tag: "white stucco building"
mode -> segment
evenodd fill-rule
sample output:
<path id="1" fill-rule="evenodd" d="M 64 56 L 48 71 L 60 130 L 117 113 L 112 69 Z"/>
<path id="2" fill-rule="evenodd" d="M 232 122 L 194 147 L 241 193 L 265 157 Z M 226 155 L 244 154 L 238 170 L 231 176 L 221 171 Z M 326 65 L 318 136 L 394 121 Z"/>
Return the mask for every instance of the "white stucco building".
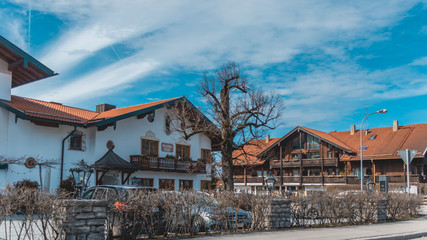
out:
<path id="1" fill-rule="evenodd" d="M 210 159 L 211 141 L 206 135 L 198 134 L 185 141 L 178 133 L 170 132 L 170 120 L 166 106 L 185 100 L 184 96 L 176 98 L 117 109 L 113 105 L 103 104 L 97 106 L 97 111 L 84 110 L 52 102 L 48 102 L 11 95 L 12 88 L 55 75 L 55 73 L 4 38 L 0 36 L 0 187 L 25 179 L 36 181 L 47 189 L 56 189 L 62 180 L 67 179 L 70 175 L 69 169 L 74 168 L 76 163 L 82 160 L 95 167 L 96 173 L 91 176 L 90 185 L 101 184 L 131 184 L 138 181 L 147 186 L 171 189 L 192 188 L 198 190 L 210 187 L 210 170 L 206 160 Z"/>

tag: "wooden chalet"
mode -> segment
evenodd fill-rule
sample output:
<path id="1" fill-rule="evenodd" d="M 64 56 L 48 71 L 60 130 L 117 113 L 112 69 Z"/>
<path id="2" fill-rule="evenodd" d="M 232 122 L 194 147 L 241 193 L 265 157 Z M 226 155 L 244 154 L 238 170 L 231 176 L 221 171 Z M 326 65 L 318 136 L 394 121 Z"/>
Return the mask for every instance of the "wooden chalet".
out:
<path id="1" fill-rule="evenodd" d="M 300 126 L 296 127 L 282 138 L 259 140 L 250 144 L 251 158 L 239 151 L 234 156 L 242 155 L 234 161 L 235 173 L 235 187 L 248 190 L 262 189 L 264 176 L 271 171 L 278 180 L 276 186 L 281 186 L 288 189 L 302 188 L 308 186 L 342 185 L 356 188 L 360 182 L 360 133 L 353 124 L 350 131 L 332 132 L 328 133 Z M 397 186 L 405 185 L 406 168 L 397 151 L 407 149 L 413 149 L 418 151 L 410 166 L 410 183 L 415 184 L 425 181 L 427 161 L 427 124 L 419 124 L 398 126 L 398 122 L 394 121 L 393 127 L 387 127 L 363 130 L 363 161 L 365 181 L 370 179 L 377 183 L 380 175 L 388 175 L 390 183 Z"/>

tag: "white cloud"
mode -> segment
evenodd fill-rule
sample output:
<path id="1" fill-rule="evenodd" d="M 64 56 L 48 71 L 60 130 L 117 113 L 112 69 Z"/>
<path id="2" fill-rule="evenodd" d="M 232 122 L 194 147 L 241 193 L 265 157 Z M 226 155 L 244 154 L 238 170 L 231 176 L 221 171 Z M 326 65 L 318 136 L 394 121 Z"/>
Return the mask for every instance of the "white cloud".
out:
<path id="1" fill-rule="evenodd" d="M 427 57 L 421 57 L 423 58 L 419 58 L 413 61 L 410 65 L 419 66 L 427 66 Z"/>
<path id="2" fill-rule="evenodd" d="M 57 72 L 70 73 L 77 70 L 75 66 L 110 45 L 123 44 L 133 51 L 126 61 L 99 68 L 75 80 L 68 74 L 43 81 L 46 86 L 32 91 L 31 95 L 46 99 L 71 102 L 107 94 L 121 89 L 138 80 L 145 81 L 144 77 L 156 70 L 167 73 L 169 69 L 179 68 L 183 71 L 201 71 L 210 70 L 227 61 L 236 61 L 251 70 L 247 73 L 255 79 L 264 74 L 259 70 L 278 63 L 293 64 L 297 55 L 313 54 L 305 58 L 307 71 L 286 73 L 278 72 L 259 85 L 269 91 L 275 91 L 287 99 L 286 117 L 290 123 L 304 123 L 342 116 L 363 104 L 362 100 L 399 98 L 405 96 L 425 94 L 426 85 L 422 77 L 416 76 L 406 67 L 377 71 L 365 70 L 348 57 L 348 50 L 385 40 L 390 35 L 378 33 L 384 28 L 391 28 L 407 16 L 407 11 L 418 3 L 410 1 L 267 1 L 262 2 L 249 0 L 233 1 L 156 1 L 152 0 L 140 1 L 34 0 L 32 9 L 55 15 L 67 23 L 68 28 L 47 47 L 42 61 Z M 312 63 L 309 58 L 320 57 L 331 57 L 322 64 Z M 427 60 L 423 58 L 414 61 L 413 65 L 427 65 Z M 16 0 L 19 5 L 26 6 L 27 0 Z M 415 81 L 409 86 L 406 81 Z M 171 87 L 166 84 L 160 88 Z"/>
<path id="3" fill-rule="evenodd" d="M 105 95 L 110 94 L 124 88 L 129 87 L 128 83 L 136 80 L 146 75 L 156 67 L 158 63 L 151 61 L 141 62 L 134 59 L 127 59 L 125 60 L 101 69 L 77 79 L 70 83 L 57 88 L 53 88 L 52 90 L 45 90 L 43 94 L 34 97 L 36 98 L 50 101 L 54 101 L 65 102 L 74 104 L 89 99 Z"/>

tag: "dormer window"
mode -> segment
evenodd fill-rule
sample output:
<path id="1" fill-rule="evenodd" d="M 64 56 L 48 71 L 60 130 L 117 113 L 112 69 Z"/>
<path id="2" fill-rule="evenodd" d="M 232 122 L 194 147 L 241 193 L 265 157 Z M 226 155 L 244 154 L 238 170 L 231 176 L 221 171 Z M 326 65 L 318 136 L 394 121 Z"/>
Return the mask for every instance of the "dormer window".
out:
<path id="1" fill-rule="evenodd" d="M 362 146 L 362 150 L 365 151 L 363 150 L 367 150 L 368 146 Z"/>
<path id="2" fill-rule="evenodd" d="M 369 140 L 374 140 L 377 136 L 378 135 L 374 135 L 370 136 Z"/>

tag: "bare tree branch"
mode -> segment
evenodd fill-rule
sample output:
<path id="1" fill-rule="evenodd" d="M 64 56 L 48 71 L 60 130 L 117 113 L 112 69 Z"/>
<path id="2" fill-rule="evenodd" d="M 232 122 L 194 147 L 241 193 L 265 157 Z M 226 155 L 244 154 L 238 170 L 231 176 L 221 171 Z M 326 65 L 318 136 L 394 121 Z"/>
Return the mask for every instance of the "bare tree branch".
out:
<path id="1" fill-rule="evenodd" d="M 255 143 L 251 141 L 261 138 L 269 130 L 274 129 L 278 126 L 278 122 L 284 109 L 282 98 L 274 94 L 268 94 L 258 89 L 255 90 L 250 86 L 246 77 L 242 76 L 239 66 L 235 63 L 227 63 L 219 68 L 210 76 L 204 74 L 204 79 L 200 84 L 199 92 L 205 99 L 207 103 L 212 122 L 206 118 L 187 101 L 178 103 L 170 108 L 170 116 L 174 116 L 173 125 L 173 130 L 179 132 L 183 137 L 187 139 L 197 134 L 205 134 L 218 144 L 221 152 L 222 177 L 226 190 L 234 190 L 233 173 L 233 159 L 239 158 L 233 155 L 234 150 L 239 150 L 244 156 L 248 156 L 253 153 L 245 152 L 245 146 Z"/>

